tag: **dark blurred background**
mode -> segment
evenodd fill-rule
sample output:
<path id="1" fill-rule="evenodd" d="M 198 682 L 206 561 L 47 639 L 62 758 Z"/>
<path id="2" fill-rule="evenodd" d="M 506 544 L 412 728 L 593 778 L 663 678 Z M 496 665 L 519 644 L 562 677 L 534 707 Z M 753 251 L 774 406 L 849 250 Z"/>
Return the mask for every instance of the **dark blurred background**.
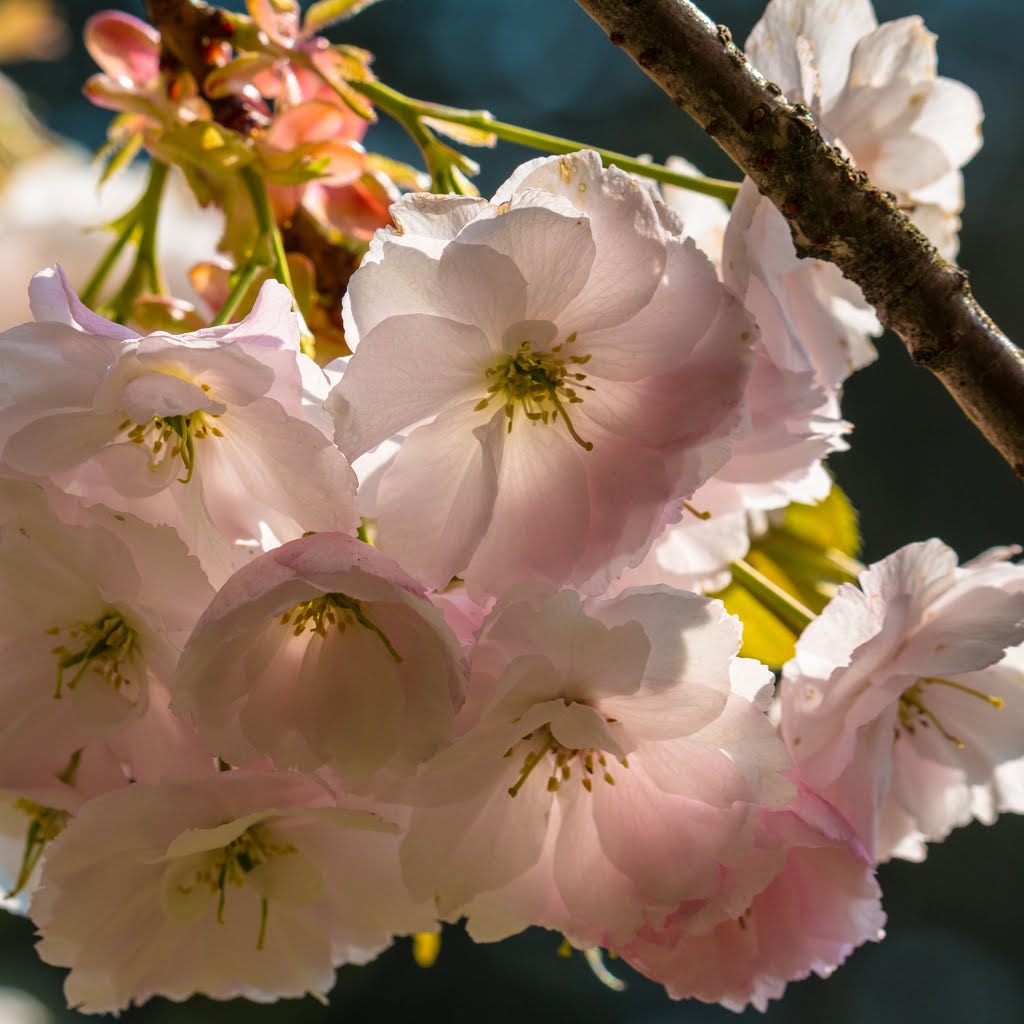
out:
<path id="1" fill-rule="evenodd" d="M 626 153 L 684 154 L 712 175 L 736 178 L 735 169 L 570 0 L 385 0 L 344 27 L 344 39 L 377 53 L 376 71 L 385 81 L 412 95 L 462 106 L 490 108 L 499 118 Z M 799 982 L 763 1017 L 752 1010 L 739 1018 L 781 1024 L 894 1024 L 898 1022 L 1014 1024 L 1024 1021 L 1024 820 L 1007 817 L 991 828 L 973 825 L 932 849 L 924 865 L 891 864 L 880 871 L 889 923 L 885 942 L 860 949 L 831 979 Z M 612 961 L 629 986 L 623 995 L 601 988 L 578 954 L 567 960 L 556 955 L 560 937 L 538 931 L 495 946 L 474 946 L 458 929 L 448 928 L 435 967 L 418 968 L 404 940 L 367 968 L 342 970 L 328 1009 L 308 1000 L 267 1007 L 193 1000 L 182 1006 L 156 1000 L 122 1017 L 129 1024 L 326 1024 L 333 1021 L 507 1024 L 586 1021 L 590 1024 L 705 1024 L 737 1020 L 736 1014 L 694 1002 L 673 1003 L 656 987 Z M 877 363 L 850 379 L 843 410 L 855 426 L 851 451 L 834 458 L 834 472 L 860 511 L 867 560 L 874 560 L 911 541 L 938 535 L 967 559 L 992 545 L 1024 541 L 1022 485 L 977 434 L 934 379 L 912 366 L 897 338 L 885 336 Z M 875 0 L 880 21 L 918 13 L 939 37 L 940 71 L 977 89 L 985 106 L 985 146 L 966 171 L 966 204 L 960 259 L 981 302 L 1012 338 L 1024 338 L 1021 175 L 1024 158 L 1020 111 L 1024 96 L 1024 3 L 1006 0 Z M 141 15 L 142 3 L 65 0 L 63 12 L 77 43 L 60 62 L 15 64 L 6 69 L 28 94 L 38 116 L 52 129 L 95 148 L 102 141 L 108 115 L 88 104 L 78 92 L 92 65 L 77 40 L 88 15 L 112 5 Z M 32 929 L 25 921 L 0 913 L 0 985 L 29 990 L 50 1007 L 53 1023 L 83 1019 L 63 1009 L 60 972 L 38 962 L 32 950 Z M 760 0 L 704 0 L 704 11 L 743 40 L 763 9 Z M 495 151 L 479 151 L 481 192 L 489 195 L 517 163 L 536 154 L 501 142 Z M 384 121 L 366 139 L 371 149 L 413 159 L 400 131 Z"/>

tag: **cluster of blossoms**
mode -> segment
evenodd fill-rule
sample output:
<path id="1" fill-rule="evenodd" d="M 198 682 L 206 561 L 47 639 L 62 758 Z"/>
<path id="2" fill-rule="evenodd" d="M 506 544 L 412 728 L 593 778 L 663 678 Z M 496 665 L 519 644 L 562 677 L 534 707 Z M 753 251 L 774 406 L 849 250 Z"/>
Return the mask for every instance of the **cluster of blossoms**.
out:
<path id="1" fill-rule="evenodd" d="M 464 918 L 473 939 L 491 942 L 538 924 L 579 949 L 608 949 L 677 996 L 763 1009 L 793 979 L 831 972 L 858 944 L 879 938 L 884 920 L 873 868 L 890 857 L 918 858 L 956 826 L 1024 808 L 1024 573 L 1001 548 L 964 565 L 938 540 L 908 546 L 835 587 L 780 674 L 739 653 L 744 625 L 710 594 L 789 504 L 821 501 L 831 488 L 821 460 L 846 445 L 838 401 L 844 377 L 871 358 L 872 311 L 831 266 L 797 261 L 783 219 L 745 183 L 735 206 L 651 187 L 584 152 L 525 163 L 492 198 L 412 192 L 394 203 L 347 287 L 342 315 L 349 354 L 322 367 L 303 353 L 292 293 L 271 280 L 241 323 L 141 334 L 88 309 L 59 268 L 37 273 L 29 291 L 35 321 L 0 334 L 0 643 L 8 666 L 0 688 L 0 864 L 11 907 L 31 914 L 43 959 L 68 968 L 68 1002 L 86 1012 L 112 1012 L 154 996 L 271 999 L 329 992 L 338 965 L 367 962 L 398 937 Z M 946 252 L 954 245 L 960 166 L 975 149 L 979 114 L 973 93 L 935 76 L 933 39 L 914 18 L 877 27 L 868 4 L 773 0 L 749 45 L 769 77 L 812 108 L 829 134 L 908 206 Z M 344 112 L 311 74 L 281 81 L 278 57 L 225 66 L 220 85 L 261 103 L 289 95 L 255 157 L 273 170 L 275 142 L 289 134 L 338 171 L 307 189 L 285 181 L 271 197 L 291 217 L 299 204 L 328 206 L 366 170 Z M 152 147 L 209 111 L 186 92 L 168 111 L 157 39 L 131 19 L 107 15 L 90 36 L 107 72 L 91 91 L 128 110 Z M 254 4 L 275 47 L 328 59 L 275 4 Z"/>

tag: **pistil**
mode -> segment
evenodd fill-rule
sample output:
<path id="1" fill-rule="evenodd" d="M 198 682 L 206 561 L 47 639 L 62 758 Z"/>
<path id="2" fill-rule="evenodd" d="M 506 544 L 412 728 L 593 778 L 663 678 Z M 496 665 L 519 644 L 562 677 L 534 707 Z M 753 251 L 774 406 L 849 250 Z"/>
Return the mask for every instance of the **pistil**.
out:
<path id="1" fill-rule="evenodd" d="M 924 700 L 924 686 L 941 686 L 954 690 L 983 701 L 997 709 L 1003 708 L 1005 703 L 1001 698 L 994 696 L 962 683 L 940 677 L 921 677 L 912 686 L 902 693 L 899 699 L 899 725 L 894 732 L 897 740 L 903 730 L 914 736 L 918 725 L 925 727 L 934 726 L 941 735 L 959 750 L 965 748 L 964 742 L 947 728 Z"/>
<path id="2" fill-rule="evenodd" d="M 578 355 L 566 349 L 578 340 L 574 331 L 564 341 L 546 350 L 535 351 L 531 340 L 521 342 L 514 355 L 505 357 L 486 371 L 487 395 L 474 407 L 478 411 L 487 408 L 492 398 L 500 397 L 507 420 L 507 429 L 511 433 L 517 406 L 532 423 L 548 424 L 560 419 L 575 442 L 586 451 L 593 450 L 593 443 L 582 438 L 574 427 L 567 407 L 582 403 L 578 390 L 593 391 L 593 387 L 583 383 L 588 376 L 578 369 L 590 361 L 590 355 Z"/>
<path id="3" fill-rule="evenodd" d="M 197 886 L 205 886 L 218 894 L 217 911 L 217 922 L 223 925 L 227 886 L 241 888 L 245 883 L 248 874 L 274 857 L 295 854 L 299 851 L 291 844 L 279 842 L 273 839 L 264 827 L 257 825 L 249 828 L 226 846 L 211 853 L 207 862 L 196 870 L 191 885 L 178 884 L 178 891 L 184 895 L 190 894 Z M 265 943 L 269 904 L 267 896 L 260 896 L 260 922 L 256 949 L 263 950 Z"/>
<path id="4" fill-rule="evenodd" d="M 89 668 L 105 679 L 116 692 L 133 681 L 121 670 L 124 663 L 129 662 L 136 655 L 138 636 L 117 611 L 108 610 L 92 623 L 84 622 L 66 630 L 54 626 L 46 631 L 48 635 L 67 634 L 68 642 L 54 646 L 50 651 L 58 658 L 54 699 L 61 699 L 63 689 L 73 690 Z M 67 669 L 75 669 L 73 676 L 65 682 L 64 674 Z"/>
<path id="5" fill-rule="evenodd" d="M 152 452 L 148 467 L 154 471 L 160 469 L 167 460 L 181 459 L 186 475 L 177 479 L 182 483 L 189 483 L 194 473 L 196 453 L 195 443 L 211 436 L 223 438 L 223 432 L 212 422 L 218 415 L 195 411 L 187 415 L 157 416 L 145 423 L 137 423 L 129 419 L 119 425 L 118 431 L 127 435 L 128 440 L 134 444 L 149 447 Z M 203 384 L 203 391 L 209 391 L 209 385 Z"/>
<path id="6" fill-rule="evenodd" d="M 357 624 L 375 634 L 396 663 L 401 663 L 403 659 L 382 629 L 366 615 L 360 602 L 342 593 L 328 593 L 317 598 L 301 602 L 280 617 L 281 625 L 291 625 L 293 636 L 299 636 L 308 629 L 322 638 L 327 636 L 328 629 L 333 627 L 343 634 L 351 624 Z"/>
<path id="7" fill-rule="evenodd" d="M 599 777 L 608 785 L 616 784 L 604 751 L 593 748 L 574 749 L 565 747 L 555 739 L 548 724 L 524 736 L 519 742 L 504 753 L 506 758 L 512 758 L 520 746 L 525 744 L 527 748 L 517 780 L 507 791 L 513 799 L 520 791 L 533 772 L 542 762 L 546 762 L 548 773 L 546 788 L 548 792 L 555 792 L 572 779 L 574 764 L 584 790 L 592 793 L 594 777 Z M 620 758 L 619 762 L 625 769 L 629 767 L 628 758 Z"/>

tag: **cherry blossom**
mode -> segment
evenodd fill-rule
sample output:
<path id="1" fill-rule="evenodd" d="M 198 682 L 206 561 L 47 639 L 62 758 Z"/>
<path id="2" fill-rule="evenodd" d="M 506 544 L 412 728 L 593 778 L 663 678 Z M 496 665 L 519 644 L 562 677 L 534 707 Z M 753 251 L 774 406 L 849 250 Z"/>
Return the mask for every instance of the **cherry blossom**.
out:
<path id="1" fill-rule="evenodd" d="M 980 148 L 981 105 L 974 91 L 960 83 L 937 76 L 935 38 L 916 15 L 879 25 L 869 0 L 772 0 L 744 46 L 753 64 L 792 100 L 808 107 L 822 131 L 867 172 L 875 186 L 894 194 L 898 203 L 947 258 L 955 258 L 963 187 L 960 169 Z M 783 329 L 769 342 L 780 365 L 799 370 L 814 368 L 820 384 L 834 386 L 876 356 L 867 336 L 881 331 L 874 314 L 857 288 L 844 279 L 834 264 L 797 259 L 786 220 L 747 180 L 735 204 L 726 237 L 724 265 L 745 265 L 750 276 L 748 288 L 740 292 L 748 306 L 756 296 L 755 316 L 764 331 L 769 314 Z"/>
<path id="2" fill-rule="evenodd" d="M 320 404 L 327 390 L 327 377 L 300 351 L 290 292 L 268 281 L 250 315 L 240 323 L 177 336 L 159 332 L 142 337 L 89 311 L 80 303 L 61 273 L 44 272 L 33 279 L 32 296 L 37 322 L 0 334 L 6 393 L 0 396 L 0 438 L 3 461 L 20 472 L 52 479 L 65 490 L 130 511 L 151 522 L 172 524 L 184 538 L 216 585 L 255 552 L 313 529 L 355 530 L 355 475 L 324 432 L 329 426 Z"/>
<path id="3" fill-rule="evenodd" d="M 661 929 L 646 928 L 617 953 L 635 969 L 664 985 L 669 995 L 677 999 L 694 997 L 739 1011 L 750 1005 L 764 1012 L 769 1000 L 781 998 L 787 983 L 815 973 L 826 978 L 860 943 L 882 939 L 884 919 L 870 857 L 860 846 L 841 817 L 823 801 L 804 791 L 785 808 L 766 808 L 762 813 L 756 848 L 736 873 L 764 875 L 764 863 L 771 865 L 768 883 L 732 918 L 708 928 L 704 921 L 695 926 L 688 907 L 681 908 Z M 784 860 L 781 869 L 773 869 L 778 858 Z"/>
<path id="4" fill-rule="evenodd" d="M 346 335 L 354 353 L 326 404 L 335 417 L 337 444 L 352 460 L 405 431 L 398 453 L 383 473 L 376 493 L 381 547 L 430 587 L 442 588 L 458 574 L 476 597 L 487 597 L 515 581 L 534 578 L 600 592 L 621 569 L 640 560 L 659 530 L 665 504 L 693 493 L 729 456 L 728 438 L 739 425 L 754 327 L 658 198 L 616 169 L 603 170 L 595 153 L 527 162 L 489 202 L 413 194 L 394 206 L 397 229 L 378 233 L 346 296 Z"/>
<path id="5" fill-rule="evenodd" d="M 808 106 L 819 125 L 834 137 L 879 188 L 894 193 L 898 202 L 948 259 L 956 255 L 959 212 L 964 202 L 961 169 L 981 147 L 981 104 L 975 92 L 963 84 L 937 75 L 936 37 L 926 29 L 920 17 L 912 16 L 878 25 L 870 0 L 773 0 L 747 39 L 746 50 L 754 64 L 792 99 Z"/>
<path id="6" fill-rule="evenodd" d="M 525 583 L 505 594 L 483 625 L 472 661 L 469 694 L 458 724 L 459 739 L 425 766 L 406 795 L 415 808 L 401 852 L 405 876 L 413 893 L 435 896 L 442 918 L 468 917 L 469 933 L 480 942 L 502 938 L 535 923 L 559 930 L 582 947 L 626 942 L 645 923 L 659 928 L 680 903 L 689 900 L 713 915 L 724 866 L 739 864 L 750 850 L 761 804 L 785 803 L 792 789 L 778 773 L 788 765 L 782 746 L 758 703 L 772 677 L 762 666 L 736 657 L 740 627 L 717 602 L 663 588 L 630 591 L 611 601 L 582 601 L 576 593 Z"/>
<path id="7" fill-rule="evenodd" d="M 181 647 L 213 592 L 199 566 L 171 528 L 151 525 L 99 505 L 87 508 L 66 495 L 48 493 L 36 484 L 0 480 L 0 603 L 3 625 L 0 642 L 6 667 L 0 690 L 0 787 L 13 788 L 39 784 L 60 774 L 74 753 L 91 742 L 110 739 L 146 713 L 152 683 L 170 683 Z"/>
<path id="8" fill-rule="evenodd" d="M 313 777 L 236 770 L 189 782 L 129 786 L 87 802 L 50 847 L 30 913 L 41 934 L 38 952 L 48 962 L 72 968 L 64 987 L 69 1004 L 86 1013 L 115 1012 L 159 994 L 178 1001 L 197 993 L 223 999 L 239 996 L 262 1002 L 331 990 L 336 965 L 367 962 L 390 943 L 393 935 L 433 929 L 430 908 L 408 897 L 398 871 L 396 827 L 336 794 Z"/>
<path id="9" fill-rule="evenodd" d="M 199 622 L 187 646 L 176 675 L 174 709 L 192 713 L 211 750 L 232 763 L 244 763 L 266 754 L 281 768 L 316 769 L 328 762 L 351 782 L 360 782 L 383 767 L 409 772 L 448 741 L 465 686 L 461 647 L 441 614 L 428 601 L 422 588 L 386 557 L 360 541 L 342 534 L 316 534 L 284 545 L 250 562 L 224 585 Z"/>
<path id="10" fill-rule="evenodd" d="M 795 502 L 813 503 L 827 496 L 832 481 L 822 462 L 829 454 L 847 448 L 843 435 L 851 428 L 840 416 L 837 389 L 817 381 L 813 364 L 804 356 L 793 357 L 789 350 L 795 343 L 772 290 L 765 287 L 768 272 L 779 265 L 774 251 L 772 263 L 762 259 L 760 235 L 735 227 L 743 215 L 743 189 L 731 215 L 722 201 L 679 189 L 665 188 L 667 202 L 680 218 L 684 231 L 711 257 L 727 286 L 741 298 L 760 328 L 753 346 L 753 368 L 744 394 L 748 417 L 733 440 L 730 459 L 684 503 L 670 506 L 663 515 L 667 526 L 640 565 L 625 571 L 611 589 L 658 583 L 699 590 L 718 590 L 729 581 L 729 563 L 746 555 L 752 537 L 764 529 L 765 513 Z M 696 170 L 676 157 L 673 165 L 690 173 Z M 790 270 L 796 267 L 795 253 L 782 261 Z M 780 220 L 788 244 L 788 227 Z"/>
<path id="11" fill-rule="evenodd" d="M 858 587 L 843 585 L 821 615 L 800 636 L 795 657 L 785 666 L 781 690 L 781 731 L 802 781 L 828 799 L 849 818 L 863 842 L 879 861 L 895 856 L 918 860 L 925 856 L 924 840 L 938 840 L 976 815 L 988 821 L 999 805 L 1020 804 L 1020 790 L 999 793 L 1014 780 L 999 777 L 1000 765 L 1024 758 L 1024 695 L 1019 656 L 1004 658 L 1007 650 L 1024 642 L 1024 571 L 1006 560 L 1016 549 L 1001 549 L 958 567 L 956 554 L 938 540 L 908 545 L 862 572 Z"/>

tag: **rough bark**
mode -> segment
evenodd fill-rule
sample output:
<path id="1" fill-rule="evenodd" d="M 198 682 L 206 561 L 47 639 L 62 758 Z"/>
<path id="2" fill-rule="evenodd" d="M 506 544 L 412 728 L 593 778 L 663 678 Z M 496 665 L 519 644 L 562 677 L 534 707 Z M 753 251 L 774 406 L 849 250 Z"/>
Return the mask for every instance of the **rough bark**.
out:
<path id="1" fill-rule="evenodd" d="M 833 261 L 861 289 L 884 325 L 901 337 L 914 361 L 936 375 L 965 412 L 1020 477 L 1024 475 L 1024 357 L 972 297 L 965 272 L 943 259 L 895 204 L 892 196 L 879 190 L 836 149 L 825 143 L 807 109 L 791 103 L 747 62 L 725 26 L 715 26 L 690 0 L 577 0 L 581 5 L 654 81 L 710 135 L 787 218 L 799 256 Z"/>

